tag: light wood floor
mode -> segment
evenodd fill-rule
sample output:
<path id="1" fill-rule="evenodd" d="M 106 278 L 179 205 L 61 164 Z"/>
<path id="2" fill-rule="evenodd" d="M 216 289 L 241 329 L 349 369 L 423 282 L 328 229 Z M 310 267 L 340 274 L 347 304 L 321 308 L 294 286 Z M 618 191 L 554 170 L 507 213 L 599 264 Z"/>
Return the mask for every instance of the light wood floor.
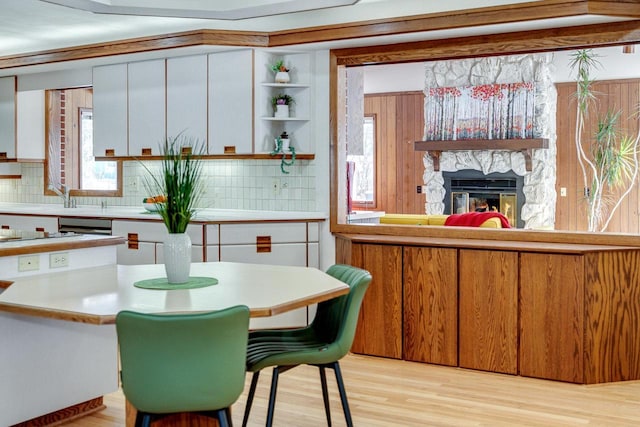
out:
<path id="1" fill-rule="evenodd" d="M 350 355 L 340 361 L 355 425 L 364 427 L 383 426 L 635 426 L 640 425 L 640 381 L 624 382 L 585 386 L 407 362 L 354 355 Z M 317 370 L 303 365 L 281 375 L 274 422 L 275 426 L 314 427 L 326 425 Z M 124 426 L 124 399 L 122 393 L 116 392 L 105 397 L 106 410 L 64 425 L 83 427 L 109 427 Z M 270 369 L 262 373 L 251 415 L 249 426 L 263 426 L 266 414 L 266 402 L 270 380 Z M 344 422 L 334 377 L 328 372 L 334 426 L 344 426 Z M 233 407 L 233 422 L 240 427 L 246 396 L 246 392 Z M 244 391 L 248 390 L 250 376 Z"/>

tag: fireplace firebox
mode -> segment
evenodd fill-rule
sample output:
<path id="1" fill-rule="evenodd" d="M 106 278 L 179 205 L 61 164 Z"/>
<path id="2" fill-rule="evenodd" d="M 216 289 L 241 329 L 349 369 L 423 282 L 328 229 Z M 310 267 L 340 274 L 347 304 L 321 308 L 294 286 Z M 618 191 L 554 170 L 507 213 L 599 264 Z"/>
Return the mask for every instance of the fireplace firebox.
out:
<path id="1" fill-rule="evenodd" d="M 509 220 L 512 227 L 524 228 L 524 222 L 521 218 L 521 210 L 525 200 L 523 192 L 524 177 L 518 175 L 513 172 L 484 174 L 483 172 L 475 170 L 462 170 L 454 172 L 443 172 L 444 186 L 446 192 L 444 202 L 444 213 L 448 214 L 478 211 L 497 211 L 503 213 Z"/>

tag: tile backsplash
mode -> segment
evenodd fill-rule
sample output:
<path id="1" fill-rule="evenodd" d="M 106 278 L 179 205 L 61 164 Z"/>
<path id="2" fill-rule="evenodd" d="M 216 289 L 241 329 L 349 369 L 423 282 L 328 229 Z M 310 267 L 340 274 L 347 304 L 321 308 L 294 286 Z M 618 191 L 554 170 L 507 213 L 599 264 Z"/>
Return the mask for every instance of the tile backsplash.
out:
<path id="1" fill-rule="evenodd" d="M 316 171 L 314 160 L 297 160 L 295 165 L 287 168 L 288 174 L 283 174 L 280 169 L 280 162 L 276 160 L 205 160 L 203 164 L 203 175 L 205 183 L 205 192 L 198 207 L 207 208 L 289 211 L 316 211 Z M 60 197 L 44 196 L 44 164 L 34 163 L 21 164 L 22 179 L 0 180 L 0 202 L 29 203 L 61 203 Z M 77 205 L 99 205 L 103 202 L 113 206 L 132 206 L 141 205 L 144 197 L 149 196 L 144 184 L 145 178 L 149 173 L 141 163 L 136 161 L 126 161 L 123 165 L 123 197 L 77 197 Z M 145 162 L 145 166 L 154 174 L 161 164 L 157 162 Z"/>

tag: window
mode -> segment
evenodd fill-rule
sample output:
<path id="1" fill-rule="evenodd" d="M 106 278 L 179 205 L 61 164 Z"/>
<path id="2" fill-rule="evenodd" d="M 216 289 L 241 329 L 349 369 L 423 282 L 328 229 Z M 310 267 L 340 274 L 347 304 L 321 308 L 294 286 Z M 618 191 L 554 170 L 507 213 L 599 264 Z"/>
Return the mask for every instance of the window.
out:
<path id="1" fill-rule="evenodd" d="M 347 161 L 351 166 L 352 171 L 350 188 L 352 201 L 355 206 L 362 209 L 375 207 L 375 145 L 376 127 L 375 116 L 365 116 L 363 123 L 363 146 L 360 154 L 347 154 Z"/>
<path id="2" fill-rule="evenodd" d="M 96 161 L 93 155 L 93 131 L 92 88 L 87 88 L 62 90 L 48 90 L 46 98 L 47 107 L 47 143 L 45 169 L 45 194 L 54 195 L 53 191 L 49 189 L 50 184 L 59 189 L 65 186 L 70 189 L 73 196 L 122 196 L 122 165 L 120 161 Z"/>
<path id="3" fill-rule="evenodd" d="M 93 153 L 93 114 L 91 109 L 87 108 L 79 108 L 80 126 L 79 125 L 80 160 L 80 190 L 117 190 L 117 161 L 104 161 L 96 162 Z"/>

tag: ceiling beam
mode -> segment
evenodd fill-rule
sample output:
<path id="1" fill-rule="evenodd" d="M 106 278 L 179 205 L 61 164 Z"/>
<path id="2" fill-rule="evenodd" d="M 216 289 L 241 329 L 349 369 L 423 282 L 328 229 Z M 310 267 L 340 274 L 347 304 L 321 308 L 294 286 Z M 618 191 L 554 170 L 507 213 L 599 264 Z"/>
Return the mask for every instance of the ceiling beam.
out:
<path id="1" fill-rule="evenodd" d="M 356 48 L 338 49 L 330 51 L 336 58 L 337 65 L 351 66 L 368 64 L 455 59 L 482 56 L 531 53 L 592 47 L 599 47 L 623 44 L 640 43 L 640 20 L 621 22 L 508 33 L 445 39 Z"/>

